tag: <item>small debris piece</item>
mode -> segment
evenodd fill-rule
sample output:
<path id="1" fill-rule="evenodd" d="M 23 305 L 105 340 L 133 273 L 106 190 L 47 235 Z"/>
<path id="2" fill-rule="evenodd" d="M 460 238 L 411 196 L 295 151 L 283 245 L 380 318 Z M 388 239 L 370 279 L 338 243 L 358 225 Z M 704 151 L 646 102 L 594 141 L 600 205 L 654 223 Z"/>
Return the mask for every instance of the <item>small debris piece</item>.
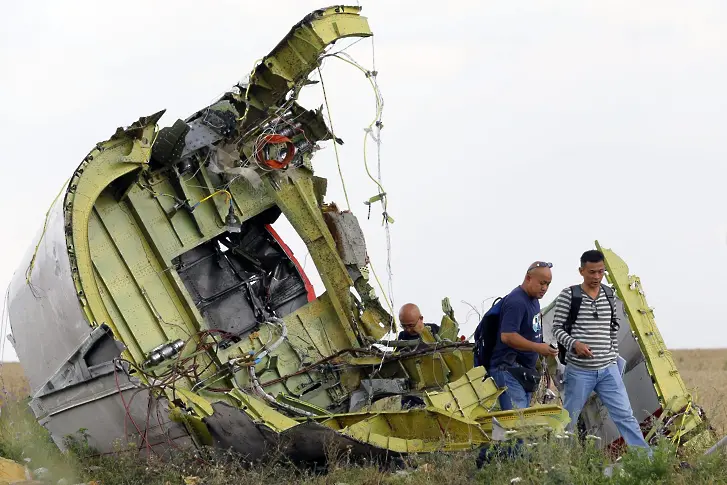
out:
<path id="1" fill-rule="evenodd" d="M 45 479 L 48 475 L 49 474 L 49 470 L 45 467 L 41 467 L 34 470 L 33 469 L 32 476 L 35 478 L 41 480 Z"/>
<path id="2" fill-rule="evenodd" d="M 425 463 L 419 467 L 418 466 L 418 470 L 420 470 L 423 472 L 427 473 L 432 472 L 434 471 L 434 467 L 433 465 L 428 463 Z"/>
<path id="3" fill-rule="evenodd" d="M 0 485 L 5 485 L 15 481 L 22 481 L 27 479 L 25 467 L 11 460 L 3 458 L 0 458 Z"/>

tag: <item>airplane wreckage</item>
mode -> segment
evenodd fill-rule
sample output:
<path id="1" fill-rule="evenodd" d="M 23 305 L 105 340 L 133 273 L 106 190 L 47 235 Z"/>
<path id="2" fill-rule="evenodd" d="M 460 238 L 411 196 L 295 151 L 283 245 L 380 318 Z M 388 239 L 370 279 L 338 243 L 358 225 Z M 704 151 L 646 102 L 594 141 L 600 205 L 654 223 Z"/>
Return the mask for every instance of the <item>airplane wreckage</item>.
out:
<path id="1" fill-rule="evenodd" d="M 102 452 L 113 452 L 118 442 L 134 441 L 141 451 L 159 454 L 189 447 L 232 449 L 255 461 L 275 449 L 298 461 L 322 460 L 329 444 L 348 448 L 353 455 L 378 456 L 472 449 L 490 441 L 563 432 L 570 418 L 556 400 L 562 367 L 552 360 L 531 408 L 517 411 L 499 411 L 500 390 L 482 367 L 473 367 L 473 343 L 459 338 L 459 326 L 446 298 L 438 336 L 426 331 L 416 343 L 386 340 L 397 327 L 391 311 L 382 305 L 368 279 L 369 265 L 364 236 L 354 214 L 325 201 L 326 179 L 314 175 L 312 157 L 321 142 L 339 142 L 318 110 L 305 110 L 295 99 L 336 40 L 373 35 L 359 7 L 337 6 L 309 13 L 254 69 L 249 78 L 209 106 L 160 130 L 161 112 L 142 118 L 96 145 L 77 168 L 49 210 L 43 226 L 13 278 L 8 293 L 11 339 L 31 387 L 31 410 L 62 450 L 65 437 L 84 427 L 91 446 Z M 705 417 L 686 388 L 660 336 L 638 280 L 615 254 L 606 250 L 608 277 L 621 301 L 620 348 L 631 403 L 650 440 L 662 434 L 679 443 L 697 446 L 713 438 Z M 305 243 L 326 290 L 317 298 L 301 266 L 271 225 L 283 215 Z M 596 397 L 582 412 L 581 429 L 601 438 L 602 446 L 618 445 L 618 433 Z M 544 309 L 545 335 L 549 336 L 552 306 Z M 377 73 L 363 70 L 370 81 Z M 382 191 L 374 202 L 386 202 Z"/>

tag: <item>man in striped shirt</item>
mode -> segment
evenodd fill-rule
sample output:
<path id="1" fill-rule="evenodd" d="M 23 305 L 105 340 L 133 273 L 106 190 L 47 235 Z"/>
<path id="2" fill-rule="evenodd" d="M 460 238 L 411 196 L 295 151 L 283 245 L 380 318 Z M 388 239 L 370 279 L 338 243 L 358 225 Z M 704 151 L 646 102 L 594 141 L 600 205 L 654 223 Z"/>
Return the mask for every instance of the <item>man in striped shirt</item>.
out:
<path id="1" fill-rule="evenodd" d="M 598 250 L 590 250 L 583 253 L 579 270 L 584 282 L 580 285 L 582 301 L 569 335 L 564 328 L 570 309 L 572 294 L 570 287 L 564 289 L 556 298 L 553 325 L 553 336 L 566 350 L 566 367 L 564 379 L 564 405 L 571 419 L 568 429 L 573 430 L 583 407 L 593 391 L 598 395 L 627 445 L 649 448 L 634 416 L 617 362 L 618 352 L 617 327 L 612 328 L 612 318 L 616 322 L 615 308 L 612 308 L 602 282 L 605 271 L 604 255 Z"/>

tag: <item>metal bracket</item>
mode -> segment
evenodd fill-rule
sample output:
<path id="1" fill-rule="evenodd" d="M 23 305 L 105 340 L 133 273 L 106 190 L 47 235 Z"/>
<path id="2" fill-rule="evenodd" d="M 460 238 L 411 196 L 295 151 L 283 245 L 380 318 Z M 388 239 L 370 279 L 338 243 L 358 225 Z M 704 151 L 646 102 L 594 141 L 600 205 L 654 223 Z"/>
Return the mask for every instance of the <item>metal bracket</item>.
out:
<path id="1" fill-rule="evenodd" d="M 113 359 L 118 356 L 125 350 L 125 346 L 115 339 L 109 326 L 104 323 L 94 329 L 73 354 L 68 358 L 66 362 L 36 393 L 33 397 L 34 400 L 54 393 L 69 387 L 83 383 L 113 372 Z M 109 357 L 97 363 L 99 354 L 103 357 Z"/>

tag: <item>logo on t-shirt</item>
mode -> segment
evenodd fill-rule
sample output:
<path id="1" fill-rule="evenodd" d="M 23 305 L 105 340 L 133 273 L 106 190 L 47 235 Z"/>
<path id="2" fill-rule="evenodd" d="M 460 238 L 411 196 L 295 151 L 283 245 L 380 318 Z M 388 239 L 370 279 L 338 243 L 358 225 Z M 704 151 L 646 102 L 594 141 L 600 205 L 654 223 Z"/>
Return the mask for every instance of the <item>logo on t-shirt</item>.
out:
<path id="1" fill-rule="evenodd" d="M 539 334 L 542 327 L 541 316 L 541 312 L 537 312 L 533 318 L 532 323 L 532 327 L 533 331 L 537 334 Z"/>

